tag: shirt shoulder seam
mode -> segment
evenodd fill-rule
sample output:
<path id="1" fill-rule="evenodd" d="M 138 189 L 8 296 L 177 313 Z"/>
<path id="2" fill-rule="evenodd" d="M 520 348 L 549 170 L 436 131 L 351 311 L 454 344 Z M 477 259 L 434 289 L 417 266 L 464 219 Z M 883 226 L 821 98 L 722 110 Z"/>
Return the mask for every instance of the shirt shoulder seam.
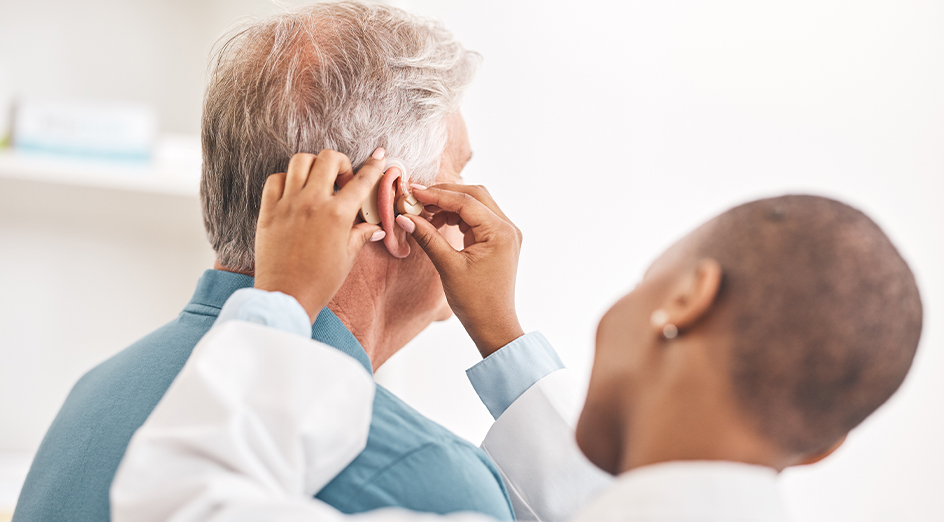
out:
<path id="1" fill-rule="evenodd" d="M 407 459 L 420 452 L 431 447 L 440 444 L 437 442 L 426 442 L 401 455 L 395 460 L 389 463 L 377 471 L 361 483 L 355 494 L 351 496 L 351 500 L 356 500 L 366 489 L 368 485 L 373 483 L 376 479 L 394 467 L 397 466 Z"/>
<path id="2" fill-rule="evenodd" d="M 192 309 L 192 305 L 188 305 L 182 312 L 182 314 L 189 314 L 202 316 L 209 317 L 217 317 L 218 313 L 221 309 L 217 307 L 207 305 L 199 304 L 197 306 L 203 307 L 210 308 L 218 312 L 214 314 L 202 311 Z"/>

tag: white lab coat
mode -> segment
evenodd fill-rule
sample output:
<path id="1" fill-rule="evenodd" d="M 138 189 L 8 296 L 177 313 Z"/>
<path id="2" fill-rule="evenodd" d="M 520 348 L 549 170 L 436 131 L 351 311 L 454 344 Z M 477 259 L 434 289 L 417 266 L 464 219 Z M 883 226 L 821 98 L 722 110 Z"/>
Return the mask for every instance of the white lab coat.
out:
<path id="1" fill-rule="evenodd" d="M 134 436 L 117 473 L 111 491 L 112 517 L 115 522 L 177 521 L 314 520 L 339 520 L 343 514 L 312 497 L 364 449 L 370 422 L 374 384 L 369 374 L 354 360 L 331 347 L 306 338 L 246 322 L 230 321 L 211 330 L 194 350 L 192 356 L 151 415 Z M 583 458 L 573 438 L 573 428 L 580 410 L 580 392 L 563 369 L 547 375 L 518 398 L 496 421 L 482 445 L 501 471 L 519 520 L 565 521 L 613 479 Z M 418 514 L 386 509 L 380 520 L 414 519 Z M 468 514 L 451 516 L 459 520 L 492 520 L 486 517 Z"/>
<path id="2" fill-rule="evenodd" d="M 196 347 L 190 359 L 145 424 L 135 433 L 110 489 L 113 522 L 176 521 L 247 522 L 251 521 L 362 522 L 411 522 L 415 521 L 484 522 L 493 520 L 477 513 L 462 513 L 443 516 L 388 509 L 347 516 L 312 496 L 348 465 L 365 446 L 370 423 L 374 381 L 359 363 L 338 351 L 316 341 L 247 322 L 231 321 L 214 328 Z M 673 462 L 640 468 L 621 475 L 616 481 L 590 465 L 575 446 L 572 427 L 580 407 L 578 394 L 562 369 L 537 382 L 500 416 L 482 444 L 502 472 L 518 518 L 528 520 L 591 522 L 616 521 L 702 522 L 741 521 L 785 522 L 789 519 L 781 503 L 773 469 L 731 462 Z"/>

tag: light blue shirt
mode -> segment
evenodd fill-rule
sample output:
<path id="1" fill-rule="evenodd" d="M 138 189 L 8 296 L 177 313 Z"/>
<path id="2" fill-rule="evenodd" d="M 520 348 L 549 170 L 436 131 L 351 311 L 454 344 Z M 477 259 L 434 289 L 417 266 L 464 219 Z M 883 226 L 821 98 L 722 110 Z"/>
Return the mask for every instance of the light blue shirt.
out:
<path id="1" fill-rule="evenodd" d="M 109 488 L 132 435 L 150 414 L 186 362 L 193 348 L 214 324 L 230 297 L 239 294 L 230 304 L 235 318 L 257 322 L 316 339 L 353 357 L 372 373 L 371 362 L 362 346 L 335 314 L 325 307 L 313 326 L 295 299 L 248 290 L 255 284 L 251 276 L 209 269 L 199 280 L 193 297 L 178 317 L 87 372 L 75 385 L 46 434 L 35 457 L 17 503 L 13 522 L 56 522 L 64 520 L 106 522 L 110 519 Z M 385 507 L 399 507 L 416 511 L 439 513 L 474 511 L 500 519 L 512 519 L 512 509 L 500 473 L 485 452 L 421 415 L 383 387 L 377 386 L 367 448 L 316 496 L 344 513 L 357 513 Z M 521 393 L 551 371 L 562 365 L 540 334 L 530 334 L 506 346 L 469 371 L 469 377 L 493 415 L 500 415 Z"/>

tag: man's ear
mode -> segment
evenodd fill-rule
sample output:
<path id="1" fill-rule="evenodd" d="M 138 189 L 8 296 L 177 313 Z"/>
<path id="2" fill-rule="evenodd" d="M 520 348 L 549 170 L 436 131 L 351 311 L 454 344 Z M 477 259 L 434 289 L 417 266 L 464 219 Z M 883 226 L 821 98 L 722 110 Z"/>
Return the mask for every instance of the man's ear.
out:
<path id="1" fill-rule="evenodd" d="M 836 451 L 845 441 L 847 436 L 845 435 L 830 447 L 824 451 L 808 456 L 796 464 L 797 466 L 814 464 L 821 461 Z"/>
<path id="2" fill-rule="evenodd" d="M 407 233 L 395 223 L 395 203 L 400 193 L 400 178 L 402 174 L 400 169 L 396 167 L 391 167 L 385 173 L 381 181 L 378 192 L 378 207 L 380 214 L 382 229 L 387 233 L 382 241 L 392 256 L 399 259 L 406 258 L 411 251 Z"/>
<path id="3" fill-rule="evenodd" d="M 721 265 L 715 259 L 700 259 L 689 275 L 681 279 L 672 290 L 669 303 L 664 308 L 668 321 L 682 331 L 698 322 L 711 309 L 720 289 L 723 275 Z"/>

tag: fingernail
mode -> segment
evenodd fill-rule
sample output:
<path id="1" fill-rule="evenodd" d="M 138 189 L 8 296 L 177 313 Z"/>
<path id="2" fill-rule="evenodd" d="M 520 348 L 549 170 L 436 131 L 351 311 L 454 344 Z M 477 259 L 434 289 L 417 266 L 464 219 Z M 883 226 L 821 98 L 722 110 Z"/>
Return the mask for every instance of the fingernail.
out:
<path id="1" fill-rule="evenodd" d="M 411 234 L 415 231 L 415 224 L 409 219 L 402 215 L 398 215 L 396 219 L 397 224 L 408 233 Z"/>
<path id="2" fill-rule="evenodd" d="M 377 230 L 379 231 L 374 232 L 371 237 L 370 240 L 372 242 L 380 241 L 381 240 L 385 237 L 386 233 L 386 232 L 382 230 Z"/>
<path id="3" fill-rule="evenodd" d="M 384 148 L 380 147 L 373 152 L 372 157 L 379 160 L 384 158 L 386 152 Z"/>
<path id="4" fill-rule="evenodd" d="M 417 184 L 411 184 L 411 187 L 416 190 L 427 190 L 427 187 L 423 185 Z"/>

